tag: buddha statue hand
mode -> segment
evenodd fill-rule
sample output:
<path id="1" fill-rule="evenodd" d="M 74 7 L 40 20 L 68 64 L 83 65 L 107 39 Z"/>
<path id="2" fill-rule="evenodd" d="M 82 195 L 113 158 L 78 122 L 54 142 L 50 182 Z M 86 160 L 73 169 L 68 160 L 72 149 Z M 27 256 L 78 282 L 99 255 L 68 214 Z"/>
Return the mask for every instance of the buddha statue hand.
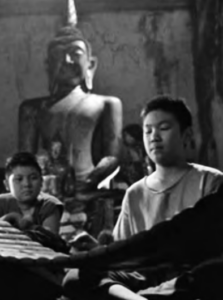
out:
<path id="1" fill-rule="evenodd" d="M 102 182 L 102 181 L 116 170 L 119 164 L 117 158 L 112 156 L 108 156 L 103 158 L 102 158 L 96 166 L 95 168 L 90 174 L 87 179 L 87 189 L 89 190 L 93 190 L 97 189 L 99 183 Z"/>

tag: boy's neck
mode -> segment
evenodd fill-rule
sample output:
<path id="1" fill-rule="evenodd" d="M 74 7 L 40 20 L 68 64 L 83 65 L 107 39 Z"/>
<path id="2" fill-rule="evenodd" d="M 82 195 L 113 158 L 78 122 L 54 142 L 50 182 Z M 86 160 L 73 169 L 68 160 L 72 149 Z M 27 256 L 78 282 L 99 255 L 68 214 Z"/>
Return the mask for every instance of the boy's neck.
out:
<path id="1" fill-rule="evenodd" d="M 177 175 L 175 174 L 180 174 L 186 170 L 188 169 L 188 163 L 185 161 L 183 161 L 179 163 L 174 165 L 166 166 L 156 165 L 156 170 L 154 175 L 157 175 L 154 177 L 161 179 L 159 180 L 164 180 L 168 178 L 166 177 L 171 177 Z"/>
<path id="2" fill-rule="evenodd" d="M 149 187 L 153 190 L 161 192 L 163 190 L 165 190 L 176 184 L 187 172 L 189 170 L 189 166 L 187 162 L 182 162 L 182 163 L 172 166 L 162 166 L 156 165 L 156 169 L 154 173 L 151 174 L 148 178 L 147 183 Z"/>
<path id="3" fill-rule="evenodd" d="M 31 209 L 35 207 L 35 204 L 37 200 L 35 198 L 33 201 L 26 203 L 28 202 L 24 202 L 18 201 L 18 205 L 21 211 L 24 213 L 31 210 Z"/>

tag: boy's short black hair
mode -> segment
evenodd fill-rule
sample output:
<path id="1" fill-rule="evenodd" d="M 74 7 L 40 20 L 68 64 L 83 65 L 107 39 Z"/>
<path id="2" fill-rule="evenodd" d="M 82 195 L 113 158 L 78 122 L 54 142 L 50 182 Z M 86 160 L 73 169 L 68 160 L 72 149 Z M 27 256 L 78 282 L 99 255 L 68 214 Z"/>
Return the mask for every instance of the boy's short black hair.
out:
<path id="1" fill-rule="evenodd" d="M 184 99 L 182 98 L 176 98 L 172 97 L 169 95 L 158 95 L 152 99 L 146 104 L 141 113 L 141 116 L 143 120 L 144 120 L 147 115 L 151 112 L 157 110 L 161 110 L 165 112 L 170 113 L 175 117 L 178 122 L 180 126 L 181 131 L 184 132 L 188 127 L 192 127 L 192 117 L 191 112 Z"/>
<path id="2" fill-rule="evenodd" d="M 11 156 L 12 157 L 7 158 L 5 165 L 5 176 L 7 177 L 11 175 L 13 171 L 13 169 L 19 166 L 28 167 L 34 167 L 42 176 L 42 172 L 40 166 L 37 161 L 36 156 L 31 153 L 27 152 L 18 152 Z"/>

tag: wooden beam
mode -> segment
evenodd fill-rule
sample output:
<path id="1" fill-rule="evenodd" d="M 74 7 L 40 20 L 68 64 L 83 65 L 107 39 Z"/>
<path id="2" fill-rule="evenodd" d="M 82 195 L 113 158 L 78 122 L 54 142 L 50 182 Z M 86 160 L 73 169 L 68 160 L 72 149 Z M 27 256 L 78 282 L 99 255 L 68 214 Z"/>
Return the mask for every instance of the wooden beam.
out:
<path id="1" fill-rule="evenodd" d="M 146 10 L 150 11 L 163 10 L 186 9 L 190 6 L 190 0 L 75 0 L 76 7 L 79 15 L 92 13 L 99 12 L 109 12 L 113 11 L 117 12 L 121 11 L 140 10 Z M 66 11 L 66 0 L 0 0 L 0 17 L 3 17 L 17 15 L 64 15 Z"/>

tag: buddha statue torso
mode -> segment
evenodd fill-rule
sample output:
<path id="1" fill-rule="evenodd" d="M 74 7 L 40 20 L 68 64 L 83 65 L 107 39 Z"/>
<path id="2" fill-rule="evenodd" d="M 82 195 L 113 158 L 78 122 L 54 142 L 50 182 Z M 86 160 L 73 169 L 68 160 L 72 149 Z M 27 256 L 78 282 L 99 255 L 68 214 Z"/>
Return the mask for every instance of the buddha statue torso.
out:
<path id="1" fill-rule="evenodd" d="M 94 150 L 94 142 L 98 143 L 97 150 L 102 153 L 96 153 L 98 156 L 103 155 L 98 160 L 104 156 L 117 156 L 117 152 L 120 141 L 120 134 L 116 133 L 121 131 L 115 125 L 114 118 L 116 118 L 116 123 L 121 125 L 121 117 L 110 112 L 119 104 L 117 98 L 98 95 L 83 92 L 78 86 L 69 95 L 58 101 L 53 102 L 48 98 L 29 100 L 24 101 L 20 107 L 19 128 L 19 149 L 38 153 L 39 149 L 44 149 L 49 151 L 50 147 L 56 136 L 59 136 L 65 150 L 68 163 L 74 168 L 76 179 L 81 181 L 86 179 L 88 175 L 94 168 L 94 159 L 92 151 Z M 103 130 L 108 132 L 104 132 L 103 136 L 99 133 Z M 94 139 L 98 135 L 101 139 Z"/>
<path id="2" fill-rule="evenodd" d="M 75 170 L 76 178 L 78 179 L 86 176 L 94 167 L 92 159 L 92 142 L 94 131 L 103 110 L 103 101 L 96 95 L 73 91 L 66 97 L 54 104 L 46 108 L 42 109 L 39 119 L 39 124 L 42 142 L 43 145 L 48 145 L 56 135 L 59 135 L 66 151 L 68 160 L 71 165 L 75 166 Z"/>

